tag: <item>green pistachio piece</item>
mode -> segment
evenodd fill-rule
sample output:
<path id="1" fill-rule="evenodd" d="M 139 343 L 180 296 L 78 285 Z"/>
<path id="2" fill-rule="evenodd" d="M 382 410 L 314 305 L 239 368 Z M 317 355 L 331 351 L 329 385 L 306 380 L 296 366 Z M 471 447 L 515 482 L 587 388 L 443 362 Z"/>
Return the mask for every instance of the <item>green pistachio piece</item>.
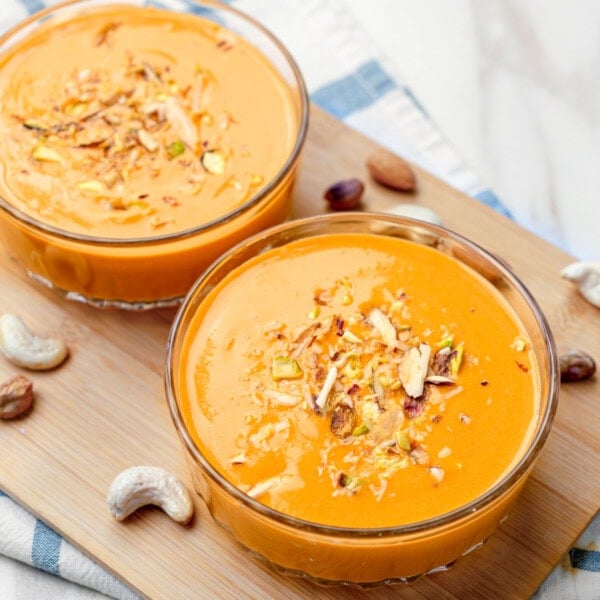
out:
<path id="1" fill-rule="evenodd" d="M 441 340 L 437 345 L 438 349 L 448 348 L 452 348 L 453 344 L 454 337 L 453 335 L 449 335 Z"/>
<path id="2" fill-rule="evenodd" d="M 62 162 L 62 158 L 58 152 L 51 148 L 47 146 L 43 145 L 37 145 L 33 150 L 32 155 L 35 160 L 45 162 L 53 162 L 60 163 Z"/>
<path id="3" fill-rule="evenodd" d="M 362 424 L 353 429 L 352 434 L 354 436 L 358 436 L 363 435 L 369 432 L 369 428 L 367 424 L 366 423 L 362 423 Z"/>
<path id="4" fill-rule="evenodd" d="M 78 183 L 79 190 L 91 192 L 98 193 L 102 192 L 104 188 L 101 182 L 96 180 L 91 180 Z"/>
<path id="5" fill-rule="evenodd" d="M 450 372 L 453 377 L 456 377 L 460 368 L 462 362 L 464 351 L 464 344 L 460 342 L 453 351 L 450 360 Z"/>
<path id="6" fill-rule="evenodd" d="M 353 491 L 357 490 L 364 485 L 364 481 L 361 477 L 344 475 L 340 479 L 340 485 L 343 487 Z"/>
<path id="7" fill-rule="evenodd" d="M 362 371 L 359 356 L 352 354 L 348 359 L 344 367 L 343 372 L 350 380 L 360 378 Z"/>
<path id="8" fill-rule="evenodd" d="M 185 152 L 185 145 L 182 140 L 177 140 L 168 145 L 166 149 L 167 153 L 171 159 L 175 158 L 181 155 Z"/>
<path id="9" fill-rule="evenodd" d="M 300 366 L 296 360 L 292 358 L 283 356 L 273 357 L 271 373 L 273 380 L 278 381 L 286 379 L 298 379 L 303 376 L 303 372 Z"/>
<path id="10" fill-rule="evenodd" d="M 40 122 L 33 120 L 28 120 L 23 123 L 23 125 L 26 129 L 38 131 L 46 131 L 49 129 L 45 125 Z"/>

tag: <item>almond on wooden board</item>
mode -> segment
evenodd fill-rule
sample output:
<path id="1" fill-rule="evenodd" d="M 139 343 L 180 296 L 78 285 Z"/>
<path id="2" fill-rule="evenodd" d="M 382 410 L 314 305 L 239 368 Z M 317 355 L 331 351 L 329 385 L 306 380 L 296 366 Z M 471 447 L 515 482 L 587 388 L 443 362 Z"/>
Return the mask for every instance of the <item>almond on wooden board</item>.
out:
<path id="1" fill-rule="evenodd" d="M 408 163 L 404 159 L 389 151 L 384 149 L 380 149 L 370 154 L 367 159 L 366 165 L 371 177 L 380 184 L 399 191 L 412 192 L 416 190 L 416 180 L 414 172 Z"/>

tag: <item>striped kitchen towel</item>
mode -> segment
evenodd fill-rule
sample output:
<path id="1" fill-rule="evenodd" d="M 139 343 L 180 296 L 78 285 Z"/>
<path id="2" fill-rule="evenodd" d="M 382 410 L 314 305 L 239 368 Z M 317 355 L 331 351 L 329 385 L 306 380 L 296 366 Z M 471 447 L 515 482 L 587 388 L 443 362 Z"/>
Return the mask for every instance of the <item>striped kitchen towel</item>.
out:
<path id="1" fill-rule="evenodd" d="M 387 58 L 378 53 L 376 41 L 369 39 L 345 9 L 343 0 L 290 0 L 283 2 L 268 0 L 231 0 L 230 4 L 254 16 L 279 37 L 295 57 L 305 77 L 313 102 L 345 123 L 433 173 L 448 183 L 503 213 L 508 214 L 504 206 L 465 164 L 418 101 Z M 133 600 L 138 596 L 7 496 L 0 492 L 0 555 L 7 558 L 0 558 L 0 599 L 31 598 L 47 600 L 89 599 L 110 597 L 122 600 Z M 598 518 L 540 590 L 535 600 L 573 599 L 600 600 L 600 547 L 596 544 L 600 537 L 600 520 Z M 29 14 L 53 3 L 40 0 L 4 0 L 0 6 L 0 30 L 4 30 Z M 190 5 L 188 0 L 147 0 L 152 5 L 183 7 Z M 59 577 L 42 576 L 45 572 Z M 69 581 L 79 584 L 75 589 Z"/>

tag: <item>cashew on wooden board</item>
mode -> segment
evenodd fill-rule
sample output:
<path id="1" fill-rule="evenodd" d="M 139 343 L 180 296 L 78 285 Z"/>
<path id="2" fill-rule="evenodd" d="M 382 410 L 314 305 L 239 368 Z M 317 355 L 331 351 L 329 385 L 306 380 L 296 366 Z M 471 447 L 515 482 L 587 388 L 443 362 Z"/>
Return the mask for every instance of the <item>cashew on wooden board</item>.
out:
<path id="1" fill-rule="evenodd" d="M 566 279 L 575 283 L 584 298 L 589 302 L 595 306 L 600 307 L 600 262 L 586 261 L 581 261 L 570 264 L 561 271 L 561 275 Z"/>
<path id="2" fill-rule="evenodd" d="M 2 314 L 0 318 L 0 349 L 9 361 L 18 366 L 32 370 L 48 370 L 60 365 L 66 358 L 68 354 L 68 349 L 64 341 L 58 338 L 44 338 L 33 335 L 20 317 L 13 314 Z"/>
<path id="3" fill-rule="evenodd" d="M 120 521 L 126 518 L 142 506 L 151 505 L 158 506 L 171 517 L 174 521 L 185 524 L 192 518 L 194 510 L 194 506 L 187 488 L 171 473 L 159 467 L 151 466 L 134 466 L 125 470 L 115 477 L 108 490 L 107 498 L 110 510 L 116 519 Z"/>

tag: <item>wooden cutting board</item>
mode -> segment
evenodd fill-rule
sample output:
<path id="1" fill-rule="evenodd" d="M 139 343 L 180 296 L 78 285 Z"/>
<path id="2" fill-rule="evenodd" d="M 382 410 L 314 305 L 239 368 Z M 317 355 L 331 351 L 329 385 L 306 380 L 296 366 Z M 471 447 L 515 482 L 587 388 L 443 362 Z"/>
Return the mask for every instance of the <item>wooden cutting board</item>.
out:
<path id="1" fill-rule="evenodd" d="M 162 379 L 166 342 L 174 311 L 131 313 L 102 311 L 64 300 L 27 279 L 5 255 L 0 252 L 0 312 L 19 313 L 36 333 L 64 335 L 73 353 L 67 363 L 54 372 L 32 374 L 37 395 L 34 411 L 23 420 L 0 423 L 0 487 L 144 597 L 160 600 L 214 598 L 340 599 L 366 597 L 368 592 L 338 587 L 323 588 L 300 579 L 279 575 L 248 554 L 212 522 L 200 498 L 196 498 L 196 516 L 189 528 L 177 525 L 158 509 L 142 509 L 126 522 L 117 523 L 109 513 L 104 496 L 114 475 L 133 464 L 156 464 L 175 472 L 192 488 L 187 465 L 166 405 Z M 369 600 L 401 596 L 405 598 L 529 598 L 600 507 L 600 381 L 596 380 L 563 386 L 553 432 L 530 479 L 511 516 L 484 548 L 463 559 L 449 572 L 425 578 L 408 587 L 378 588 L 368 593 Z M 508 262 L 538 300 L 548 318 L 560 352 L 578 347 L 600 359 L 600 310 L 588 305 L 558 272 L 574 259 L 496 213 L 417 168 L 419 192 L 413 196 L 385 190 L 368 179 L 363 161 L 377 145 L 315 108 L 295 196 L 295 218 L 326 211 L 322 191 L 336 180 L 358 176 L 366 182 L 365 208 L 379 211 L 405 201 L 426 205 L 441 214 L 446 226 L 478 242 Z M 18 370 L 0 358 L 0 377 L 2 381 Z"/>

